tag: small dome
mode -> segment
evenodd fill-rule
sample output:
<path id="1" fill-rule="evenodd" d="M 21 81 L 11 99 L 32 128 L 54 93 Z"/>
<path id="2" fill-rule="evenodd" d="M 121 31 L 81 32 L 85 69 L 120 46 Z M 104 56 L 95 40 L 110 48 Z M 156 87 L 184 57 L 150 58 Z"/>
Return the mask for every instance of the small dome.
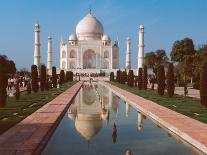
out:
<path id="1" fill-rule="evenodd" d="M 41 26 L 37 23 L 36 22 L 35 27 L 39 27 Z"/>
<path id="2" fill-rule="evenodd" d="M 111 40 L 109 36 L 106 34 L 104 34 L 102 38 L 102 41 L 110 41 Z"/>
<path id="3" fill-rule="evenodd" d="M 144 25 L 140 25 L 139 29 L 140 27 L 140 29 L 144 29 Z"/>
<path id="4" fill-rule="evenodd" d="M 69 37 L 69 41 L 73 41 L 77 40 L 77 38 L 76 34 L 71 34 Z"/>
<path id="5" fill-rule="evenodd" d="M 103 27 L 100 21 L 94 16 L 93 16 L 91 12 L 87 15 L 77 24 L 76 29 L 76 33 L 78 37 L 79 40 L 92 40 L 101 39 L 101 35 L 102 36 L 104 31 L 103 28 Z"/>

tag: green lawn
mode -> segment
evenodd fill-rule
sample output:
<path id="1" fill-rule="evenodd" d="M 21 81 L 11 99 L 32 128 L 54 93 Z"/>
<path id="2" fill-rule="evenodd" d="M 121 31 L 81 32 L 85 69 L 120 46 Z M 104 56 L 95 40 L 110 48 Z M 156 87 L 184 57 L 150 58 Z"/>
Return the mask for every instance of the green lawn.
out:
<path id="1" fill-rule="evenodd" d="M 63 92 L 70 87 L 76 83 L 74 80 L 73 82 L 69 82 L 62 85 L 60 89 L 56 88 L 51 89 L 48 91 L 42 91 L 44 92 L 39 91 L 36 93 L 32 93 L 29 95 L 28 96 L 27 92 L 21 92 L 21 95 L 19 100 L 18 101 L 14 98 L 8 97 L 6 106 L 2 108 L 0 108 L 0 134 L 2 133 L 14 125 L 22 120 L 26 117 L 31 114 L 50 101 Z"/>
<path id="2" fill-rule="evenodd" d="M 178 95 L 174 95 L 174 97 L 172 98 L 167 97 L 167 95 L 162 96 L 158 95 L 156 90 L 153 90 L 155 91 L 149 89 L 147 90 L 140 90 L 136 87 L 134 87 L 132 88 L 126 85 L 117 83 L 118 82 L 108 82 L 114 85 L 130 92 L 139 96 L 143 97 L 156 103 L 163 106 L 168 108 L 172 110 L 180 113 L 202 122 L 207 123 L 207 108 L 201 106 L 200 101 L 199 99 L 188 97 L 186 97 Z M 200 115 L 195 115 L 198 114 Z"/>

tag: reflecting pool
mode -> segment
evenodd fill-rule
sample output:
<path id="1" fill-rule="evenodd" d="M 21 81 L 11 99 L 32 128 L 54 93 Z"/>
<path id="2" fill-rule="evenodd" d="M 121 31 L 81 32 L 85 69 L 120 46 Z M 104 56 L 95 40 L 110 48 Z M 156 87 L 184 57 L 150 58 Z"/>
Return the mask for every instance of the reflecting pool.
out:
<path id="1" fill-rule="evenodd" d="M 159 127 L 137 110 L 114 94 L 106 88 L 99 85 L 93 85 L 85 84 L 80 90 L 76 97 L 51 138 L 42 153 L 42 155 L 110 155 L 124 155 L 126 150 L 130 149 L 133 155 L 190 155 L 195 153 L 186 146 L 177 140 Z"/>

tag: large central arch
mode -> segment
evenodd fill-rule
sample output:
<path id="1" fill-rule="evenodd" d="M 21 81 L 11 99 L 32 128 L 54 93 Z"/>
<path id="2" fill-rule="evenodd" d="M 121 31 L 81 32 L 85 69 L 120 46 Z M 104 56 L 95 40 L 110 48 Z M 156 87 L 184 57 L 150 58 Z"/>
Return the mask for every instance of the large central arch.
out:
<path id="1" fill-rule="evenodd" d="M 86 50 L 83 55 L 83 69 L 92 69 L 96 68 L 96 54 L 93 50 L 89 49 L 90 50 Z"/>

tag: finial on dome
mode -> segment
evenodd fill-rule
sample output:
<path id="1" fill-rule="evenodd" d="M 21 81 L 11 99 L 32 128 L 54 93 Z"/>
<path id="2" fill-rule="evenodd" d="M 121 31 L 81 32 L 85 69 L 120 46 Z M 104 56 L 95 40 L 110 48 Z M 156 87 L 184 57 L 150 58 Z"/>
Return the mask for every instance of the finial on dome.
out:
<path id="1" fill-rule="evenodd" d="M 93 15 L 92 14 L 92 10 L 90 5 L 89 7 L 89 14 Z"/>

